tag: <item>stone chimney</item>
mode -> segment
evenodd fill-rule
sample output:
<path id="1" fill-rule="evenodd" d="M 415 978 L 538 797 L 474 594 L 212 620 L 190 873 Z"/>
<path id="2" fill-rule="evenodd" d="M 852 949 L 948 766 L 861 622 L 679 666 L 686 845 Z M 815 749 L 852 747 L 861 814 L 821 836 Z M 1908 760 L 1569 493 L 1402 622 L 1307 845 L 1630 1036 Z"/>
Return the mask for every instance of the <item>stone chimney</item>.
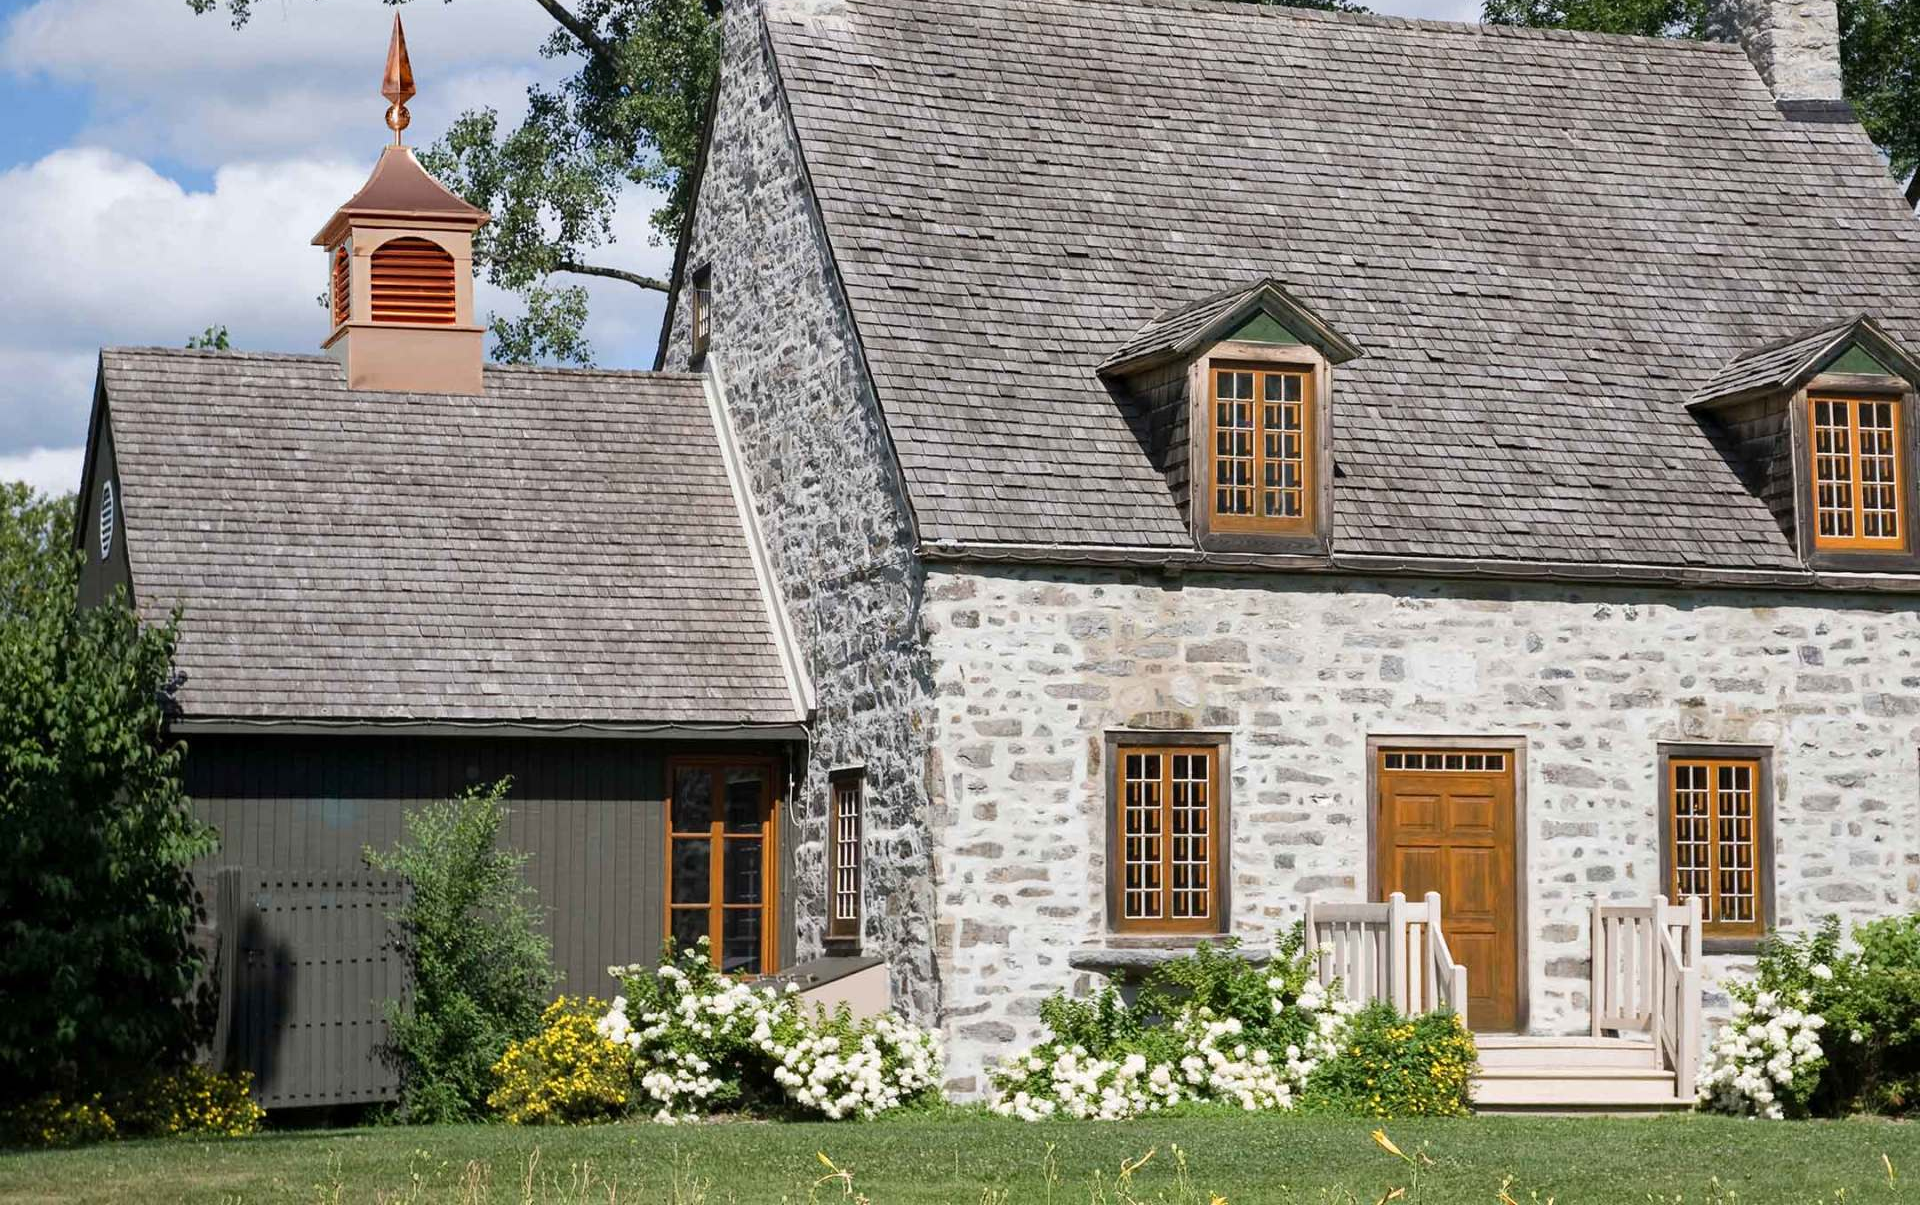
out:
<path id="1" fill-rule="evenodd" d="M 1843 97 L 1836 0 L 1709 0 L 1708 28 L 1712 37 L 1741 45 L 1779 101 L 1838 101 Z"/>
<path id="2" fill-rule="evenodd" d="M 396 14 L 383 91 L 390 103 L 386 121 L 394 136 L 364 187 L 334 214 L 312 242 L 327 249 L 331 331 L 322 346 L 342 361 L 350 389 L 478 395 L 482 392 L 483 330 L 473 319 L 472 237 L 490 215 L 449 192 L 426 172 L 400 138 L 410 119 L 404 102 L 415 94 L 400 18 Z"/>

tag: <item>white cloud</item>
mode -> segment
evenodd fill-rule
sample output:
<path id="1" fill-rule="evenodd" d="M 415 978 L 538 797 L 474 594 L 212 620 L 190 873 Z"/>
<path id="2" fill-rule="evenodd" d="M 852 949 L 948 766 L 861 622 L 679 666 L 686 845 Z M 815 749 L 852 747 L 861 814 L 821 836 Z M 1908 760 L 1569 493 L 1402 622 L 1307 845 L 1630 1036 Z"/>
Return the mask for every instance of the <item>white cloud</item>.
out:
<path id="1" fill-rule="evenodd" d="M 84 452 L 82 447 L 52 449 L 37 448 L 23 455 L 0 457 L 0 482 L 22 481 L 38 492 L 57 495 L 78 490 Z"/>
<path id="2" fill-rule="evenodd" d="M 0 68 L 26 79 L 44 78 L 90 88 L 93 103 L 82 141 L 151 159 L 160 155 L 203 168 L 246 158 L 373 155 L 382 141 L 385 101 L 377 94 L 393 10 L 364 0 L 289 0 L 257 4 L 250 24 L 236 32 L 220 14 L 194 15 L 183 0 L 41 0 L 14 15 L 0 34 Z M 462 110 L 484 102 L 518 117 L 527 84 L 565 70 L 538 57 L 538 47 L 554 26 L 550 18 L 527 0 L 460 0 L 408 5 L 402 10 L 420 96 L 412 105 L 411 142 L 428 143 Z"/>
<path id="3" fill-rule="evenodd" d="M 314 300 L 324 286 L 324 255 L 308 242 L 336 207 L 361 186 L 368 168 L 360 163 L 299 160 L 222 167 L 207 192 L 185 189 L 147 164 L 103 149 L 64 150 L 0 175 L 0 261 L 9 267 L 0 293 L 0 451 L 71 445 L 84 437 L 98 346 L 180 343 L 209 325 L 225 324 L 239 348 L 314 352 L 325 331 L 325 317 Z M 593 281 L 589 337 L 602 365 L 645 365 L 651 360 L 663 299 L 617 282 Z M 638 192 L 622 206 L 615 227 L 625 240 L 595 256 L 600 262 L 660 276 L 670 268 L 671 248 L 648 246 L 646 218 L 655 198 Z M 513 309 L 514 299 L 483 287 L 480 308 Z"/>

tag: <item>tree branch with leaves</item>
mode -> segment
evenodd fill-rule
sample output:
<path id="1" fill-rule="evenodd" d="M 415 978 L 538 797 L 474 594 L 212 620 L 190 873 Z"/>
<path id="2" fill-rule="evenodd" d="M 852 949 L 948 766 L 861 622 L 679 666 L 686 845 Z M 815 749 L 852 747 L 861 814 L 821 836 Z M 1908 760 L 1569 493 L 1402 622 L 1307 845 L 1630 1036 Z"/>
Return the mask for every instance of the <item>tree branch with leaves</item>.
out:
<path id="1" fill-rule="evenodd" d="M 519 316 L 489 315 L 493 359 L 506 362 L 592 363 L 592 350 L 583 333 L 588 313 L 587 289 L 563 277 L 607 279 L 663 293 L 669 282 L 621 266 L 609 258 L 616 239 L 612 222 L 624 190 L 634 185 L 662 195 L 651 220 L 653 245 L 675 241 L 688 210 L 705 109 L 719 62 L 719 19 L 704 0 L 533 0 L 555 23 L 539 53 L 569 65 L 572 72 L 557 85 L 529 87 L 527 113 L 515 128 L 506 129 L 492 107 L 466 112 L 419 158 L 431 174 L 493 218 L 475 237 L 476 274 L 522 299 Z M 186 0 L 197 13 L 224 7 L 236 29 L 250 20 L 252 0 Z"/>

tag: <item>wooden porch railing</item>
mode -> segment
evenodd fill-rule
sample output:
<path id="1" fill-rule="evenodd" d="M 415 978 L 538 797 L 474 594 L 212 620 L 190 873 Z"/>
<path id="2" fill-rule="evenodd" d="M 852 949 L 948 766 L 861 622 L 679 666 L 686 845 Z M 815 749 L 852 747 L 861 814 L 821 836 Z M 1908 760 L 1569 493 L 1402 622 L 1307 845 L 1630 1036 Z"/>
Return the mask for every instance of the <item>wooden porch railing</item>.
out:
<path id="1" fill-rule="evenodd" d="M 1404 1014 L 1417 1014 L 1445 1008 L 1466 1016 L 1467 969 L 1454 961 L 1441 928 L 1441 901 L 1438 893 L 1427 893 L 1423 901 L 1410 903 L 1397 891 L 1384 903 L 1316 903 L 1310 896 L 1306 905 L 1306 942 L 1323 985 L 1340 979 L 1347 998 L 1362 1004 L 1384 999 Z"/>
<path id="2" fill-rule="evenodd" d="M 1592 912 L 1591 1008 L 1593 1037 L 1643 1031 L 1651 1036 L 1660 1065 L 1675 1072 L 1678 1092 L 1691 1093 L 1700 1056 L 1701 994 L 1700 982 L 1701 910 L 1697 897 L 1676 905 L 1657 894 L 1650 905 L 1634 906 L 1594 902 Z"/>

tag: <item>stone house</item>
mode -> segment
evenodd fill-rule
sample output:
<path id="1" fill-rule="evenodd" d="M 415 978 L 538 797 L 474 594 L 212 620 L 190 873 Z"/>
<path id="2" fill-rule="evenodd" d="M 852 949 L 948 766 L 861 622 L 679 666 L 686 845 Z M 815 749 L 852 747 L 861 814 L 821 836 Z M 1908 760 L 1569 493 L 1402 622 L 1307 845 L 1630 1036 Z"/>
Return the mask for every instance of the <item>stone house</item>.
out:
<path id="1" fill-rule="evenodd" d="M 1707 996 L 1769 927 L 1871 917 L 1920 904 L 1920 632 L 1911 405 L 1920 370 L 1920 228 L 1840 94 L 1832 0 L 1717 0 L 1727 45 L 1501 29 L 1194 0 L 735 0 L 725 14 L 723 62 L 658 366 L 703 373 L 720 402 L 817 699 L 795 783 L 791 881 L 798 955 L 854 946 L 889 963 L 896 1000 L 947 1034 L 955 1090 L 982 1092 L 987 1061 L 1035 1035 L 1040 1002 L 1220 934 L 1263 947 L 1316 903 L 1440 892 L 1476 1030 L 1557 1035 L 1597 1032 L 1592 906 L 1698 899 Z M 864 809 L 850 821 L 842 787 L 858 777 Z"/>

